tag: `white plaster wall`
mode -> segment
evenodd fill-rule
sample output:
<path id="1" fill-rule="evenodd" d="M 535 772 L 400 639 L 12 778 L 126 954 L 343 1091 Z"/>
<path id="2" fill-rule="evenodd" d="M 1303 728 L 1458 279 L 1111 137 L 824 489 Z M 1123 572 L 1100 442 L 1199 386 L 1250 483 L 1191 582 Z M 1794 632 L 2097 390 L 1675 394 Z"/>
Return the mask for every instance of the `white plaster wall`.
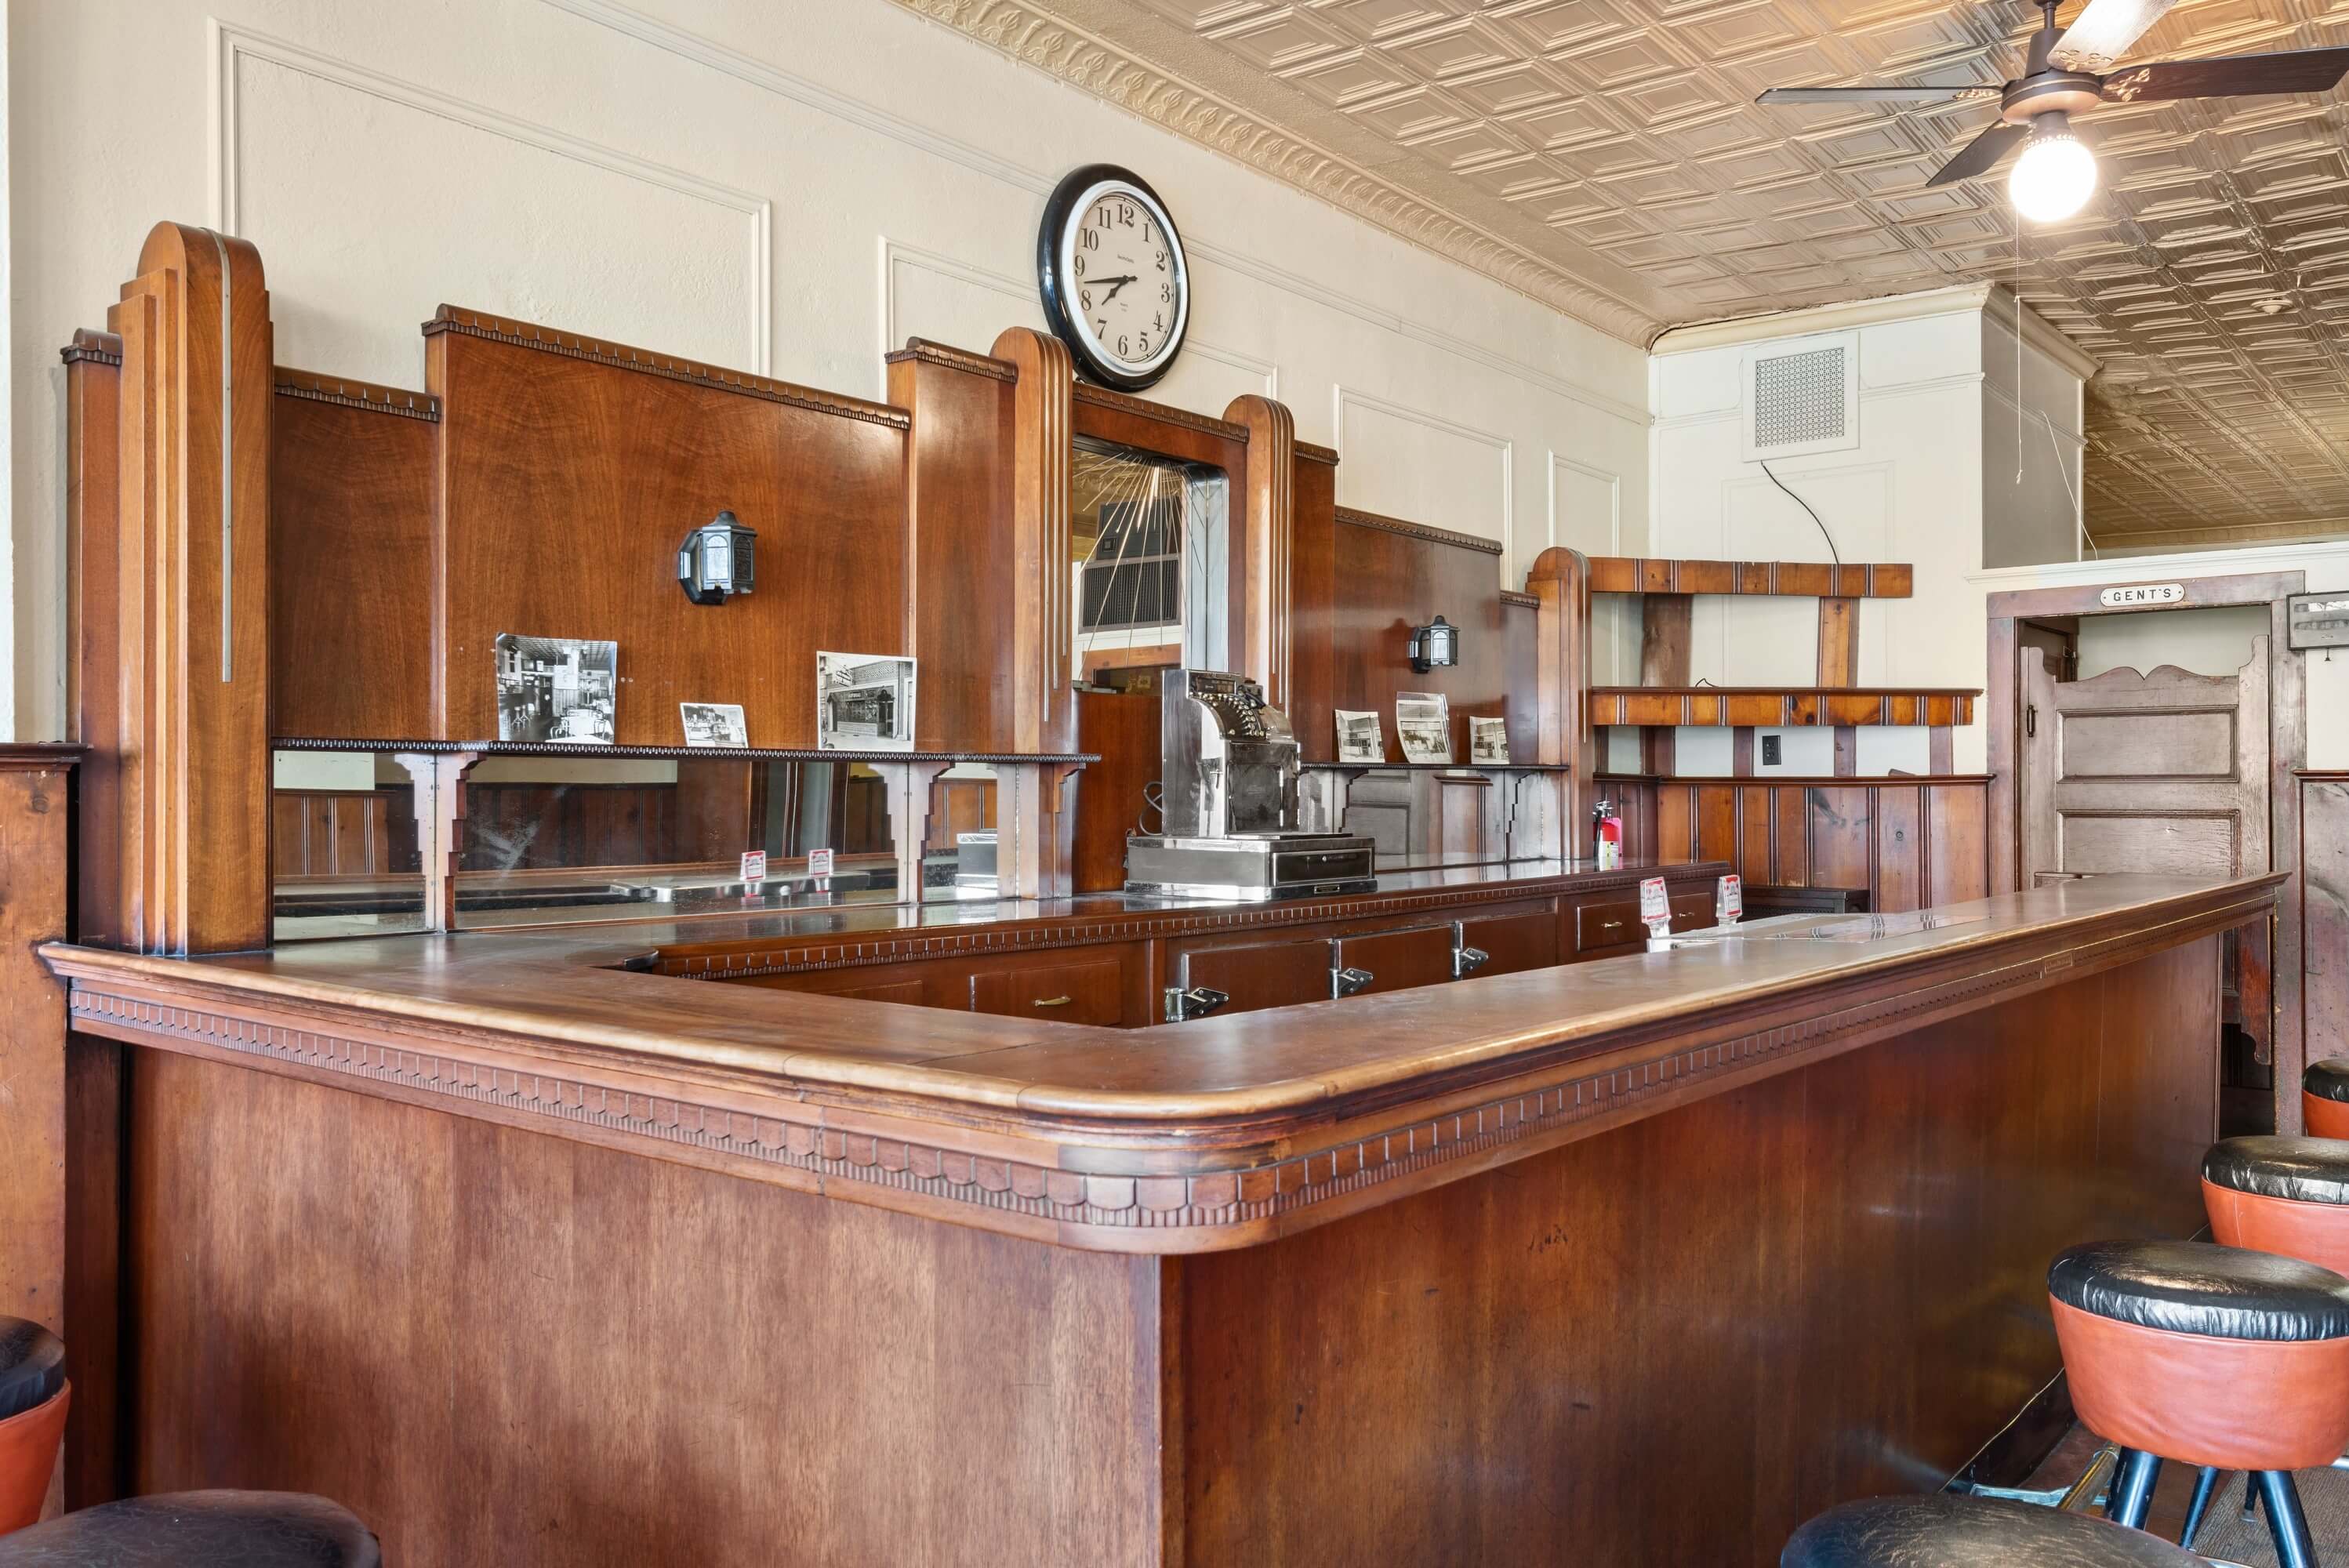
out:
<path id="1" fill-rule="evenodd" d="M 420 385 L 419 324 L 444 301 L 855 394 L 881 393 L 881 352 L 914 334 L 983 349 L 1009 324 L 1038 325 L 1031 250 L 1043 197 L 1061 172 L 1094 159 L 1133 165 L 1173 206 L 1195 261 L 1196 300 L 1186 356 L 1156 395 L 1214 414 L 1241 392 L 1272 392 L 1294 408 L 1300 438 L 1343 447 L 1340 500 L 1501 540 L 1513 583 L 1546 544 L 1645 552 L 1649 480 L 1645 355 L 881 0 L 405 0 L 395 5 L 283 0 L 19 0 L 7 17 L 13 224 L 12 587 L 3 729 L 30 739 L 63 733 L 60 347 L 76 326 L 99 325 L 150 224 L 169 217 L 226 227 L 259 245 L 272 290 L 280 363 L 409 387 Z"/>
<path id="2" fill-rule="evenodd" d="M 2075 368 L 2060 364 L 2026 339 L 2018 360 L 2013 295 L 2000 293 L 1981 316 L 1983 379 L 1982 460 L 1982 564 L 1993 568 L 2075 561 L 2085 553 L 2082 530 L 2085 384 Z"/>

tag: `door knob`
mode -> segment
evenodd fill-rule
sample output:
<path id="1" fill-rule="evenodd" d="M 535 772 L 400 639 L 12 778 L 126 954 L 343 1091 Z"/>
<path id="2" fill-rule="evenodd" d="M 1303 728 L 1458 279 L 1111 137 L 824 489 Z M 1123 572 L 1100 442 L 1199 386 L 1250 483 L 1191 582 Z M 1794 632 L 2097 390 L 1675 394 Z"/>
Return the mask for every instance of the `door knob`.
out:
<path id="1" fill-rule="evenodd" d="M 1359 967 L 1348 966 L 1332 972 L 1332 997 L 1344 997 L 1357 994 L 1371 985 L 1375 979 L 1374 973 Z"/>
<path id="2" fill-rule="evenodd" d="M 1472 946 L 1463 945 L 1455 948 L 1454 957 L 1454 978 L 1463 978 L 1475 972 L 1489 961 L 1490 954 L 1486 951 Z"/>

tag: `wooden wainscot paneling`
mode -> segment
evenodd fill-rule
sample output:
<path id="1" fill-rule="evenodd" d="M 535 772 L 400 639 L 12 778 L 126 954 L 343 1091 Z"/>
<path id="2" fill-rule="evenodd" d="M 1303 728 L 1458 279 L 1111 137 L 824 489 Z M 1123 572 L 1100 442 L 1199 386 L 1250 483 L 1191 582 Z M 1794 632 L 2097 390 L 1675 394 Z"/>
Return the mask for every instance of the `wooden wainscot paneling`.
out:
<path id="1" fill-rule="evenodd" d="M 367 739 L 421 738 L 432 733 L 433 493 L 439 405 L 424 395 L 280 367 L 275 370 L 270 460 L 272 734 L 311 738 Z"/>
<path id="2" fill-rule="evenodd" d="M 1628 849 L 1632 848 L 1633 819 L 1653 799 L 1655 857 L 1666 864 L 1726 859 L 1752 886 L 1865 889 L 1876 912 L 1894 913 L 1982 898 L 1989 891 L 1986 836 L 1987 776 L 1949 776 L 1930 778 L 1655 779 L 1609 779 L 1601 782 L 1625 808 Z"/>
<path id="3" fill-rule="evenodd" d="M 249 243 L 198 228 L 162 222 L 149 234 L 134 277 L 109 314 L 109 330 L 119 346 L 113 505 L 100 507 L 102 457 L 87 448 L 101 437 L 94 378 L 78 422 L 86 449 L 70 465 L 82 481 L 72 554 L 83 573 L 77 632 L 78 729 L 97 756 L 98 779 L 83 839 L 104 846 L 82 891 L 83 940 L 160 954 L 231 951 L 264 946 L 269 928 L 267 777 L 269 746 L 268 502 L 273 336 L 261 261 Z"/>
<path id="4" fill-rule="evenodd" d="M 435 627 L 443 686 L 436 737 L 464 741 L 496 736 L 495 640 L 502 633 L 616 641 L 618 645 L 617 742 L 679 745 L 681 700 L 740 703 L 752 746 L 797 748 L 814 745 L 814 655 L 819 649 L 881 655 L 906 653 L 905 439 L 910 419 L 901 409 L 445 306 L 426 327 L 428 387 L 441 405 L 438 573 L 444 589 Z M 758 588 L 716 607 L 692 605 L 676 583 L 675 554 L 686 533 L 727 509 L 757 532 Z"/>
<path id="5" fill-rule="evenodd" d="M 1468 716 L 1507 717 L 1510 712 L 1510 644 L 1505 617 L 1512 614 L 1501 601 L 1498 542 L 1350 509 L 1336 508 L 1325 570 L 1319 550 L 1301 579 L 1327 594 L 1309 603 L 1300 595 L 1296 623 L 1301 668 L 1327 669 L 1326 698 L 1310 704 L 1319 720 L 1294 714 L 1304 758 L 1321 762 L 1335 758 L 1332 708 L 1379 712 L 1390 761 L 1402 760 L 1392 712 L 1398 691 L 1437 691 L 1448 696 L 1453 717 L 1453 756 L 1464 765 L 1468 755 Z M 1460 628 L 1461 662 L 1454 666 L 1414 674 L 1407 655 L 1411 631 L 1439 614 Z M 1536 734 L 1513 728 L 1513 748 L 1520 760 L 1532 761 L 1538 743 Z"/>
<path id="6" fill-rule="evenodd" d="M 912 417 L 907 469 L 907 503 L 911 516 L 907 638 L 920 665 L 916 740 L 921 749 L 1018 750 L 1021 741 L 1015 684 L 1033 683 L 1037 717 L 1042 716 L 1042 672 L 1015 674 L 1013 654 L 1040 655 L 1020 643 L 1022 595 L 987 587 L 1001 584 L 1005 563 L 1013 559 L 1017 529 L 1040 523 L 1039 508 L 1022 513 L 1014 505 L 1014 469 L 1042 483 L 1045 469 L 1040 450 L 1021 466 L 1006 437 L 1017 414 L 1019 368 L 1009 361 L 915 339 L 887 357 L 888 397 Z"/>

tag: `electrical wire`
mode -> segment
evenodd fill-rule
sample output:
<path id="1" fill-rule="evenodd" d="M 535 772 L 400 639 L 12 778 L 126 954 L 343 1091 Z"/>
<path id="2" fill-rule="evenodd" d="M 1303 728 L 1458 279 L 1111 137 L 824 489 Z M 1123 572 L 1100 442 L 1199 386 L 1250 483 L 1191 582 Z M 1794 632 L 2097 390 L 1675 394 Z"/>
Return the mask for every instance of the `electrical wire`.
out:
<path id="1" fill-rule="evenodd" d="M 1791 490 L 1775 474 L 1766 459 L 1756 459 L 1765 474 L 1780 490 L 1796 502 L 1810 517 L 1826 542 L 1832 560 L 1836 565 L 1840 566 L 1840 557 L 1831 534 L 1810 504 Z"/>

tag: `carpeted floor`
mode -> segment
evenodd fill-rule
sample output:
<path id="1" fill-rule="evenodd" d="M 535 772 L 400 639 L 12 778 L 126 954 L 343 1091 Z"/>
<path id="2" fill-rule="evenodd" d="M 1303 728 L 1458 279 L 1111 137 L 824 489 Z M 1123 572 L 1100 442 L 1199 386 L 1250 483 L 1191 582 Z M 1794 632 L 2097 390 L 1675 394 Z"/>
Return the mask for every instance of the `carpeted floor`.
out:
<path id="1" fill-rule="evenodd" d="M 2199 1554 L 2255 1568 L 2277 1568 L 2278 1563 L 2263 1512 L 2248 1524 L 2243 1519 L 2246 1477 L 2240 1473 L 2224 1477 L 2195 1547 Z M 2349 1472 L 2328 1469 L 2296 1472 L 2295 1483 L 2307 1516 L 2319 1563 L 2349 1563 Z"/>

